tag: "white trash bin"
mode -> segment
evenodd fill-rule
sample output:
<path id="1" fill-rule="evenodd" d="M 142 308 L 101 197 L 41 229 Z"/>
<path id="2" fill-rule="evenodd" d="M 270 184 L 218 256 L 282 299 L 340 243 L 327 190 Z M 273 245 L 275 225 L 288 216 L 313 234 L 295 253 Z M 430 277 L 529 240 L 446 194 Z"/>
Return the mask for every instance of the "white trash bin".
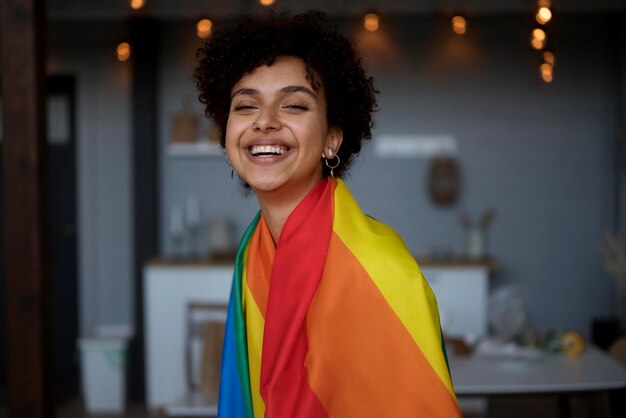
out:
<path id="1" fill-rule="evenodd" d="M 86 409 L 88 413 L 97 414 L 121 414 L 125 412 L 126 406 L 126 367 L 130 334 L 127 327 L 117 327 L 105 326 L 98 327 L 93 337 L 80 338 L 78 343 L 81 357 L 82 377 L 82 390 Z"/>

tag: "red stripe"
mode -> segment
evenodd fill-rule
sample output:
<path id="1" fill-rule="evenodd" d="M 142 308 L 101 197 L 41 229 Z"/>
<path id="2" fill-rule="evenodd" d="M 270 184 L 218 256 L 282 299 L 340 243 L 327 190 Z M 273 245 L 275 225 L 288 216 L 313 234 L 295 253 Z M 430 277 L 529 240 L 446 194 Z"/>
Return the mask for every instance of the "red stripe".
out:
<path id="1" fill-rule="evenodd" d="M 332 228 L 332 201 L 334 193 L 334 183 L 324 180 L 319 183 L 296 208 L 286 222 L 277 245 L 267 304 L 261 367 L 261 392 L 266 408 L 265 416 L 273 418 L 290 418 L 327 417 L 325 410 L 308 383 L 304 364 L 308 349 L 306 330 L 306 317 L 309 306 L 322 275 Z"/>

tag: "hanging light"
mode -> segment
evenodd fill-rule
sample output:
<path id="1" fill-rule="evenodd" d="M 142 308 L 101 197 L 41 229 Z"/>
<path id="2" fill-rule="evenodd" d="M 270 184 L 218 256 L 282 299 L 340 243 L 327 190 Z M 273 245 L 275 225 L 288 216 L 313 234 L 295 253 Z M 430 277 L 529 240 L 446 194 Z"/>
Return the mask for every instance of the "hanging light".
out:
<path id="1" fill-rule="evenodd" d="M 551 20 L 552 16 L 552 14 L 551 10 L 547 7 L 540 7 L 537 12 L 536 15 L 536 20 L 538 23 L 543 25 L 547 23 Z"/>
<path id="2" fill-rule="evenodd" d="M 380 20 L 379 16 L 375 13 L 371 12 L 372 13 L 368 13 L 364 16 L 364 20 L 363 25 L 366 30 L 370 32 L 374 32 L 378 30 L 380 24 Z"/>
<path id="3" fill-rule="evenodd" d="M 131 54 L 131 48 L 130 44 L 126 42 L 123 42 L 117 45 L 116 51 L 118 60 L 122 62 L 126 61 L 130 58 Z"/>
<path id="4" fill-rule="evenodd" d="M 259 0 L 259 3 L 262 5 L 267 7 L 273 5 L 275 2 L 275 0 Z"/>
<path id="5" fill-rule="evenodd" d="M 207 38 L 211 35 L 213 23 L 210 19 L 205 18 L 198 21 L 196 26 L 197 30 L 197 36 L 202 39 L 206 39 Z"/>
<path id="6" fill-rule="evenodd" d="M 130 5 L 133 10 L 138 10 L 145 6 L 145 0 L 131 0 Z"/>
<path id="7" fill-rule="evenodd" d="M 466 19 L 462 16 L 458 15 L 455 15 L 452 19 L 452 27 L 453 31 L 457 34 L 462 35 L 466 33 L 467 25 Z"/>

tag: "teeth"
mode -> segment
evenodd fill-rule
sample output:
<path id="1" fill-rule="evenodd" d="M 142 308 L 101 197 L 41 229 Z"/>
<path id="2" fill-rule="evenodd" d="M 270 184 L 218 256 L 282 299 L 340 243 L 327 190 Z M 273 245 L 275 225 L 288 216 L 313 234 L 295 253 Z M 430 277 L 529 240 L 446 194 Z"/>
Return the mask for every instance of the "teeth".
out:
<path id="1" fill-rule="evenodd" d="M 251 154 L 256 156 L 261 154 L 266 155 L 281 155 L 287 152 L 287 148 L 283 146 L 275 145 L 255 145 L 251 147 Z"/>

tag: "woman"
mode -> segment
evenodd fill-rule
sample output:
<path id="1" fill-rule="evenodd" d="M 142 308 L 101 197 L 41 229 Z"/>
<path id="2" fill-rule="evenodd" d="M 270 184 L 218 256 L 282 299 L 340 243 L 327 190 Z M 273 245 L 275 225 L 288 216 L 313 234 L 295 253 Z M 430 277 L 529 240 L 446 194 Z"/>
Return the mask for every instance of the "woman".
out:
<path id="1" fill-rule="evenodd" d="M 340 179 L 365 140 L 371 137 L 371 114 L 375 106 L 375 90 L 350 42 L 330 28 L 323 13 L 309 13 L 293 17 L 270 15 L 247 21 L 233 30 L 216 33 L 197 54 L 200 62 L 195 74 L 205 112 L 218 124 L 228 163 L 257 197 L 261 210 L 245 232 L 238 251 L 224 344 L 219 410 L 219 417 L 460 417 L 448 371 L 434 296 L 400 237 L 388 227 L 364 215 Z"/>

